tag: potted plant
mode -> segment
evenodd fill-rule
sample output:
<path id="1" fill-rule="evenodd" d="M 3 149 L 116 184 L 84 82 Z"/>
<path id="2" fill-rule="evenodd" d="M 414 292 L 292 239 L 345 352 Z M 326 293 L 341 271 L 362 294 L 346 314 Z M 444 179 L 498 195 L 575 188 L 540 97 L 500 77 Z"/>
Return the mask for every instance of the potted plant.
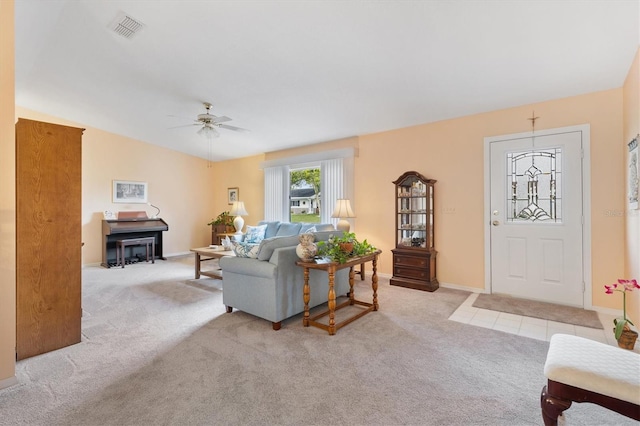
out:
<path id="1" fill-rule="evenodd" d="M 215 227 L 218 226 L 224 226 L 224 229 L 217 229 L 216 232 L 221 233 L 234 232 L 233 223 L 233 218 L 228 211 L 225 211 L 220 214 L 217 217 L 207 224 Z"/>
<path id="2" fill-rule="evenodd" d="M 611 285 L 605 285 L 605 294 L 614 294 L 614 292 L 621 292 L 623 296 L 623 316 L 616 318 L 613 320 L 615 327 L 614 329 L 615 337 L 618 342 L 618 346 L 625 349 L 633 349 L 638 335 L 636 331 L 631 330 L 630 326 L 634 325 L 628 317 L 627 319 L 626 308 L 626 292 L 630 292 L 636 289 L 640 289 L 640 286 L 635 279 L 630 280 L 622 279 L 618 279 L 618 282 Z"/>
<path id="3" fill-rule="evenodd" d="M 345 232 L 340 236 L 331 235 L 327 241 L 321 241 L 317 243 L 318 253 L 318 257 L 325 257 L 330 259 L 330 260 L 341 264 L 346 262 L 351 258 L 370 254 L 376 251 L 376 248 L 365 240 L 361 242 L 357 240 L 355 233 Z"/>

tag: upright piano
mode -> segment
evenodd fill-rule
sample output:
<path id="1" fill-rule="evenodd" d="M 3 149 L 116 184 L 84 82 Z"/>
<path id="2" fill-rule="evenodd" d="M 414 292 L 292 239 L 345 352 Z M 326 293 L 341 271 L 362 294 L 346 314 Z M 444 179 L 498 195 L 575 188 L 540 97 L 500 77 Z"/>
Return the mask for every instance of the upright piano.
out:
<path id="1" fill-rule="evenodd" d="M 148 218 L 146 212 L 120 212 L 117 219 L 103 219 L 102 224 L 103 237 L 102 240 L 102 266 L 109 268 L 116 265 L 116 241 L 122 239 L 149 237 L 155 237 L 155 259 L 166 259 L 163 255 L 163 232 L 168 230 L 168 225 L 162 218 Z M 141 247 L 140 257 L 144 257 L 145 248 Z"/>

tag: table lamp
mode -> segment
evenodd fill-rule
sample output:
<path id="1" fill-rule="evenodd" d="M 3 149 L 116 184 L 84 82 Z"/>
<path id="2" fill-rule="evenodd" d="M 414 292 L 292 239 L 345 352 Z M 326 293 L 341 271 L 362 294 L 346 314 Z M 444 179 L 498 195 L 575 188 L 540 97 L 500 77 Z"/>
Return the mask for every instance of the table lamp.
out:
<path id="1" fill-rule="evenodd" d="M 350 223 L 345 218 L 354 218 L 356 217 L 351 207 L 349 199 L 337 199 L 334 211 L 331 217 L 334 218 L 340 218 L 340 220 L 336 226 L 337 230 L 345 232 L 349 232 L 350 228 Z"/>
<path id="2" fill-rule="evenodd" d="M 240 201 L 235 201 L 237 202 L 233 202 L 232 207 L 229 213 L 231 216 L 235 216 L 234 221 L 233 219 L 233 224 L 236 230 L 236 233 L 241 233 L 244 226 L 244 219 L 241 217 L 244 215 L 249 215 L 245 208 L 244 202 Z"/>

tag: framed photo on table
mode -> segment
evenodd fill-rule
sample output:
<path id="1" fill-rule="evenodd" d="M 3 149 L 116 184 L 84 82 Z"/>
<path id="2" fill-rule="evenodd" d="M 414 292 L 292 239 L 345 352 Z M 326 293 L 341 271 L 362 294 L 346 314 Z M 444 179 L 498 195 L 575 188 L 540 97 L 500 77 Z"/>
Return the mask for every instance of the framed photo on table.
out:
<path id="1" fill-rule="evenodd" d="M 239 200 L 239 190 L 236 186 L 236 188 L 228 188 L 228 204 L 230 205 Z"/>
<path id="2" fill-rule="evenodd" d="M 117 180 L 113 180 L 113 203 L 147 203 L 148 195 L 148 186 L 146 182 L 129 181 Z"/>

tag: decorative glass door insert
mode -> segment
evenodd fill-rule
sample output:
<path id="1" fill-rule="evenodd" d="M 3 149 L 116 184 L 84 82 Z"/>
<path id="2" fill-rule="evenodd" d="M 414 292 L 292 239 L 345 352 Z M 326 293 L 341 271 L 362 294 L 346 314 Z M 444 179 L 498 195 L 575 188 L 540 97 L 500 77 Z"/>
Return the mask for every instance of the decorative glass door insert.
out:
<path id="1" fill-rule="evenodd" d="M 556 222 L 560 223 L 562 219 L 562 148 L 547 148 L 544 149 L 506 153 L 507 168 L 507 181 L 510 186 L 507 191 L 507 222 Z"/>

